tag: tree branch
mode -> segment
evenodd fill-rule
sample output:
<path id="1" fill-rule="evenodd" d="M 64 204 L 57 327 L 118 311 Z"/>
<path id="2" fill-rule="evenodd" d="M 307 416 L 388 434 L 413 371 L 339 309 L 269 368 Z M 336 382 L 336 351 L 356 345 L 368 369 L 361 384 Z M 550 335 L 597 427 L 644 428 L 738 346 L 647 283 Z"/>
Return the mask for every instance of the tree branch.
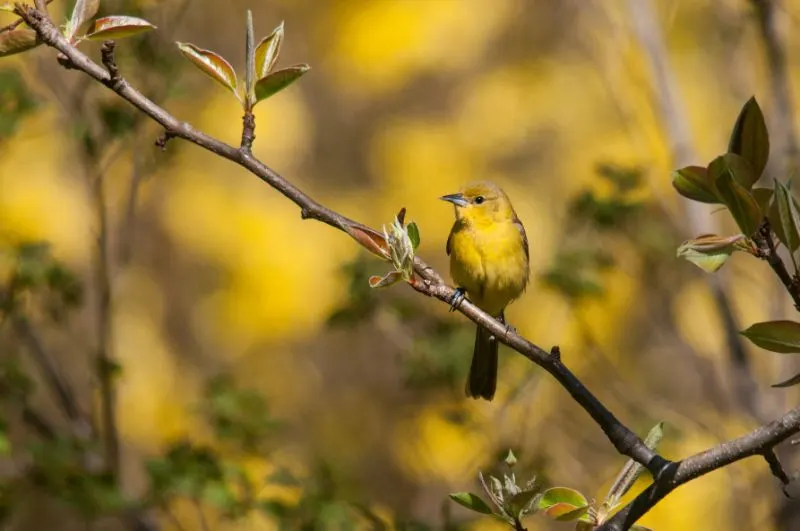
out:
<path id="1" fill-rule="evenodd" d="M 99 382 L 103 448 L 105 455 L 105 465 L 112 474 L 119 475 L 120 453 L 118 431 L 116 419 L 116 390 L 115 386 L 116 366 L 112 351 L 112 316 L 113 312 L 111 266 L 111 255 L 109 231 L 108 210 L 105 195 L 105 172 L 99 168 L 96 175 L 92 175 L 90 184 L 94 209 L 97 215 L 98 229 L 97 246 L 95 250 L 94 264 L 96 271 L 96 282 L 98 305 L 96 312 L 97 325 L 97 345 L 95 373 Z M 104 41 L 101 50 L 102 61 L 109 75 L 108 87 L 113 89 L 121 80 L 114 56 L 115 46 L 114 41 Z"/>
<path id="2" fill-rule="evenodd" d="M 765 220 L 762 224 L 757 234 L 756 241 L 762 258 L 766 260 L 780 280 L 793 300 L 796 309 L 800 312 L 800 284 L 788 271 L 783 261 L 777 251 L 769 221 Z"/>
<path id="3" fill-rule="evenodd" d="M 696 478 L 740 460 L 756 455 L 766 455 L 776 446 L 800 430 L 800 406 L 790 411 L 780 418 L 745 435 L 677 462 L 670 463 L 648 488 L 641 493 L 629 504 L 618 512 L 604 524 L 596 531 L 625 531 L 668 494 L 680 486 Z"/>

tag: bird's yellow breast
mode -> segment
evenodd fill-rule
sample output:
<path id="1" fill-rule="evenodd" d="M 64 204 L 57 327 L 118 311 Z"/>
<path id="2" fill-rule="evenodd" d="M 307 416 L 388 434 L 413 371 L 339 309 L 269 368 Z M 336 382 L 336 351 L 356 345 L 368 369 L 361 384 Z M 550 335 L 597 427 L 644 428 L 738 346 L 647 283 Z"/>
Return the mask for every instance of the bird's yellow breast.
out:
<path id="1" fill-rule="evenodd" d="M 513 300 L 520 296 L 524 290 L 528 279 L 528 262 L 521 231 L 513 221 L 509 221 L 476 227 L 468 225 L 457 226 L 452 233 L 450 244 L 450 265 L 452 278 L 460 286 L 466 289 L 470 299 L 487 312 L 496 316 Z"/>

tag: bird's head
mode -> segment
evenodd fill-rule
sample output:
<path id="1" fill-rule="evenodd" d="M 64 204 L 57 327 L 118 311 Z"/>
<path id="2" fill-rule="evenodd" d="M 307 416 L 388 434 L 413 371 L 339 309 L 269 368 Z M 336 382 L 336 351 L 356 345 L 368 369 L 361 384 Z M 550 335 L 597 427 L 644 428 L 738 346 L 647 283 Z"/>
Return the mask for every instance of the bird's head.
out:
<path id="1" fill-rule="evenodd" d="M 511 220 L 516 216 L 510 201 L 502 189 L 494 183 L 485 181 L 466 185 L 460 192 L 443 196 L 439 198 L 454 204 L 457 218 L 472 223 L 488 223 Z"/>

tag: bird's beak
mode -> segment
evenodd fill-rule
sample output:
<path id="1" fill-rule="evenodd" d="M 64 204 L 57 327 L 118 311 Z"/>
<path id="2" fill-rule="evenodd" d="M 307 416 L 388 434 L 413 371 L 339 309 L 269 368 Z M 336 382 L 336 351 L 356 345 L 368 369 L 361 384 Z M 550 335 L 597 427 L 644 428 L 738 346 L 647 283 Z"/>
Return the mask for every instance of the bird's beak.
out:
<path id="1" fill-rule="evenodd" d="M 458 207 L 464 207 L 468 206 L 469 202 L 464 198 L 463 194 L 459 193 L 454 193 L 456 194 L 451 194 L 440 197 L 441 200 L 453 203 L 455 205 Z"/>

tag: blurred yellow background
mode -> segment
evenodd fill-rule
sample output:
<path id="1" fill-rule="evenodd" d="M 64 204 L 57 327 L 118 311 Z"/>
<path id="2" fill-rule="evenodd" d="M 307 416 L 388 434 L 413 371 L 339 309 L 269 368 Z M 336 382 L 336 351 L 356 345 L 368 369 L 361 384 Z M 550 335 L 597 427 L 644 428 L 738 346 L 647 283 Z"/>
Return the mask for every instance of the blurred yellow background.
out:
<path id="1" fill-rule="evenodd" d="M 606 193 L 595 169 L 600 162 L 641 169 L 646 185 L 640 199 L 656 206 L 677 228 L 657 245 L 671 250 L 693 234 L 668 176 L 677 163 L 659 111 L 658 92 L 626 0 L 310 0 L 153 2 L 103 1 L 102 13 L 137 13 L 160 26 L 155 34 L 118 43 L 122 74 L 177 117 L 226 142 L 238 144 L 242 111 L 230 94 L 183 60 L 171 41 L 187 41 L 220 53 L 242 71 L 245 9 L 252 8 L 257 35 L 267 35 L 282 19 L 287 26 L 280 67 L 305 61 L 313 67 L 299 82 L 257 107 L 255 155 L 321 203 L 375 228 L 388 223 L 402 206 L 421 230 L 420 256 L 447 276 L 445 245 L 453 210 L 436 198 L 474 179 L 494 179 L 507 190 L 529 234 L 533 284 L 507 315 L 519 332 L 545 348 L 559 344 L 567 365 L 627 424 L 643 434 L 660 419 L 668 423 L 662 451 L 675 460 L 747 431 L 758 423 L 738 403 L 721 322 L 704 273 L 670 254 L 659 255 L 658 268 L 675 273 L 653 278 L 650 251 L 621 238 L 604 240 L 617 265 L 602 274 L 603 295 L 573 303 L 538 280 L 561 247 L 578 237 L 566 221 L 568 200 L 586 187 Z M 129 242 L 131 259 L 113 258 L 113 351 L 121 366 L 118 411 L 125 461 L 125 486 L 133 493 L 145 488 L 139 460 L 181 436 L 205 440 L 210 436 L 191 411 L 208 376 L 231 371 L 241 385 L 262 391 L 274 415 L 288 424 L 276 452 L 247 464 L 256 474 L 280 463 L 308 475 L 319 461 L 330 465 L 340 499 L 366 504 L 392 528 L 401 516 L 440 526 L 448 492 L 477 489 L 476 474 L 513 446 L 525 468 L 547 480 L 601 498 L 624 462 L 591 420 L 549 376 L 509 350 L 501 353 L 498 395 L 492 403 L 468 401 L 462 393 L 474 328 L 463 317 L 401 285 L 371 295 L 413 306 L 416 319 L 385 303 L 351 326 L 330 326 L 327 319 L 351 297 L 346 265 L 367 254 L 343 234 L 315 221 L 301 221 L 298 208 L 246 171 L 192 145 L 173 139 L 164 154 L 152 145 L 160 130 L 142 121 L 133 132 L 108 141 L 99 155 L 114 246 Z M 20 71 L 40 104 L 0 146 L 0 241 L 44 239 L 92 286 L 91 258 L 98 229 L 75 119 L 115 99 L 106 90 L 58 67 L 53 50 L 40 49 L 0 63 Z M 772 122 L 775 113 L 763 48 L 750 3 L 744 0 L 660 0 L 652 2 L 697 160 L 703 166 L 724 149 L 738 109 L 754 93 Z M 764 463 L 752 460 L 716 472 L 677 490 L 641 521 L 659 531 L 698 529 L 789 529 L 800 520 L 778 518 L 782 494 Z M 463 355 L 454 384 L 420 388 L 408 384 L 405 368 L 426 332 L 418 316 L 457 324 Z M 791 305 L 776 302 L 776 287 L 767 266 L 737 255 L 722 271 L 740 325 L 790 313 Z M 746 344 L 768 419 L 797 399 L 797 392 L 768 387 L 792 372 L 786 360 Z M 794 99 L 799 102 L 800 3 L 785 0 L 778 14 L 785 31 Z M 69 321 L 69 331 L 47 330 L 63 362 L 85 359 L 76 341 L 91 322 L 91 307 Z M 256 515 L 218 529 L 275 529 L 275 520 Z M 702 213 L 722 234 L 735 230 L 724 214 L 707 207 Z M 535 515 L 525 522 L 529 530 L 570 528 Z M 161 58 L 151 69 L 136 42 L 146 39 Z M 489 518 L 475 518 L 470 530 L 502 529 Z M 177 508 L 186 529 L 198 529 L 189 508 Z M 473 516 L 453 505 L 450 518 L 463 521 Z M 86 42 L 81 49 L 99 60 L 99 45 Z M 385 265 L 368 261 L 369 274 L 383 274 Z M 134 217 L 128 210 L 132 188 L 138 193 Z"/>

